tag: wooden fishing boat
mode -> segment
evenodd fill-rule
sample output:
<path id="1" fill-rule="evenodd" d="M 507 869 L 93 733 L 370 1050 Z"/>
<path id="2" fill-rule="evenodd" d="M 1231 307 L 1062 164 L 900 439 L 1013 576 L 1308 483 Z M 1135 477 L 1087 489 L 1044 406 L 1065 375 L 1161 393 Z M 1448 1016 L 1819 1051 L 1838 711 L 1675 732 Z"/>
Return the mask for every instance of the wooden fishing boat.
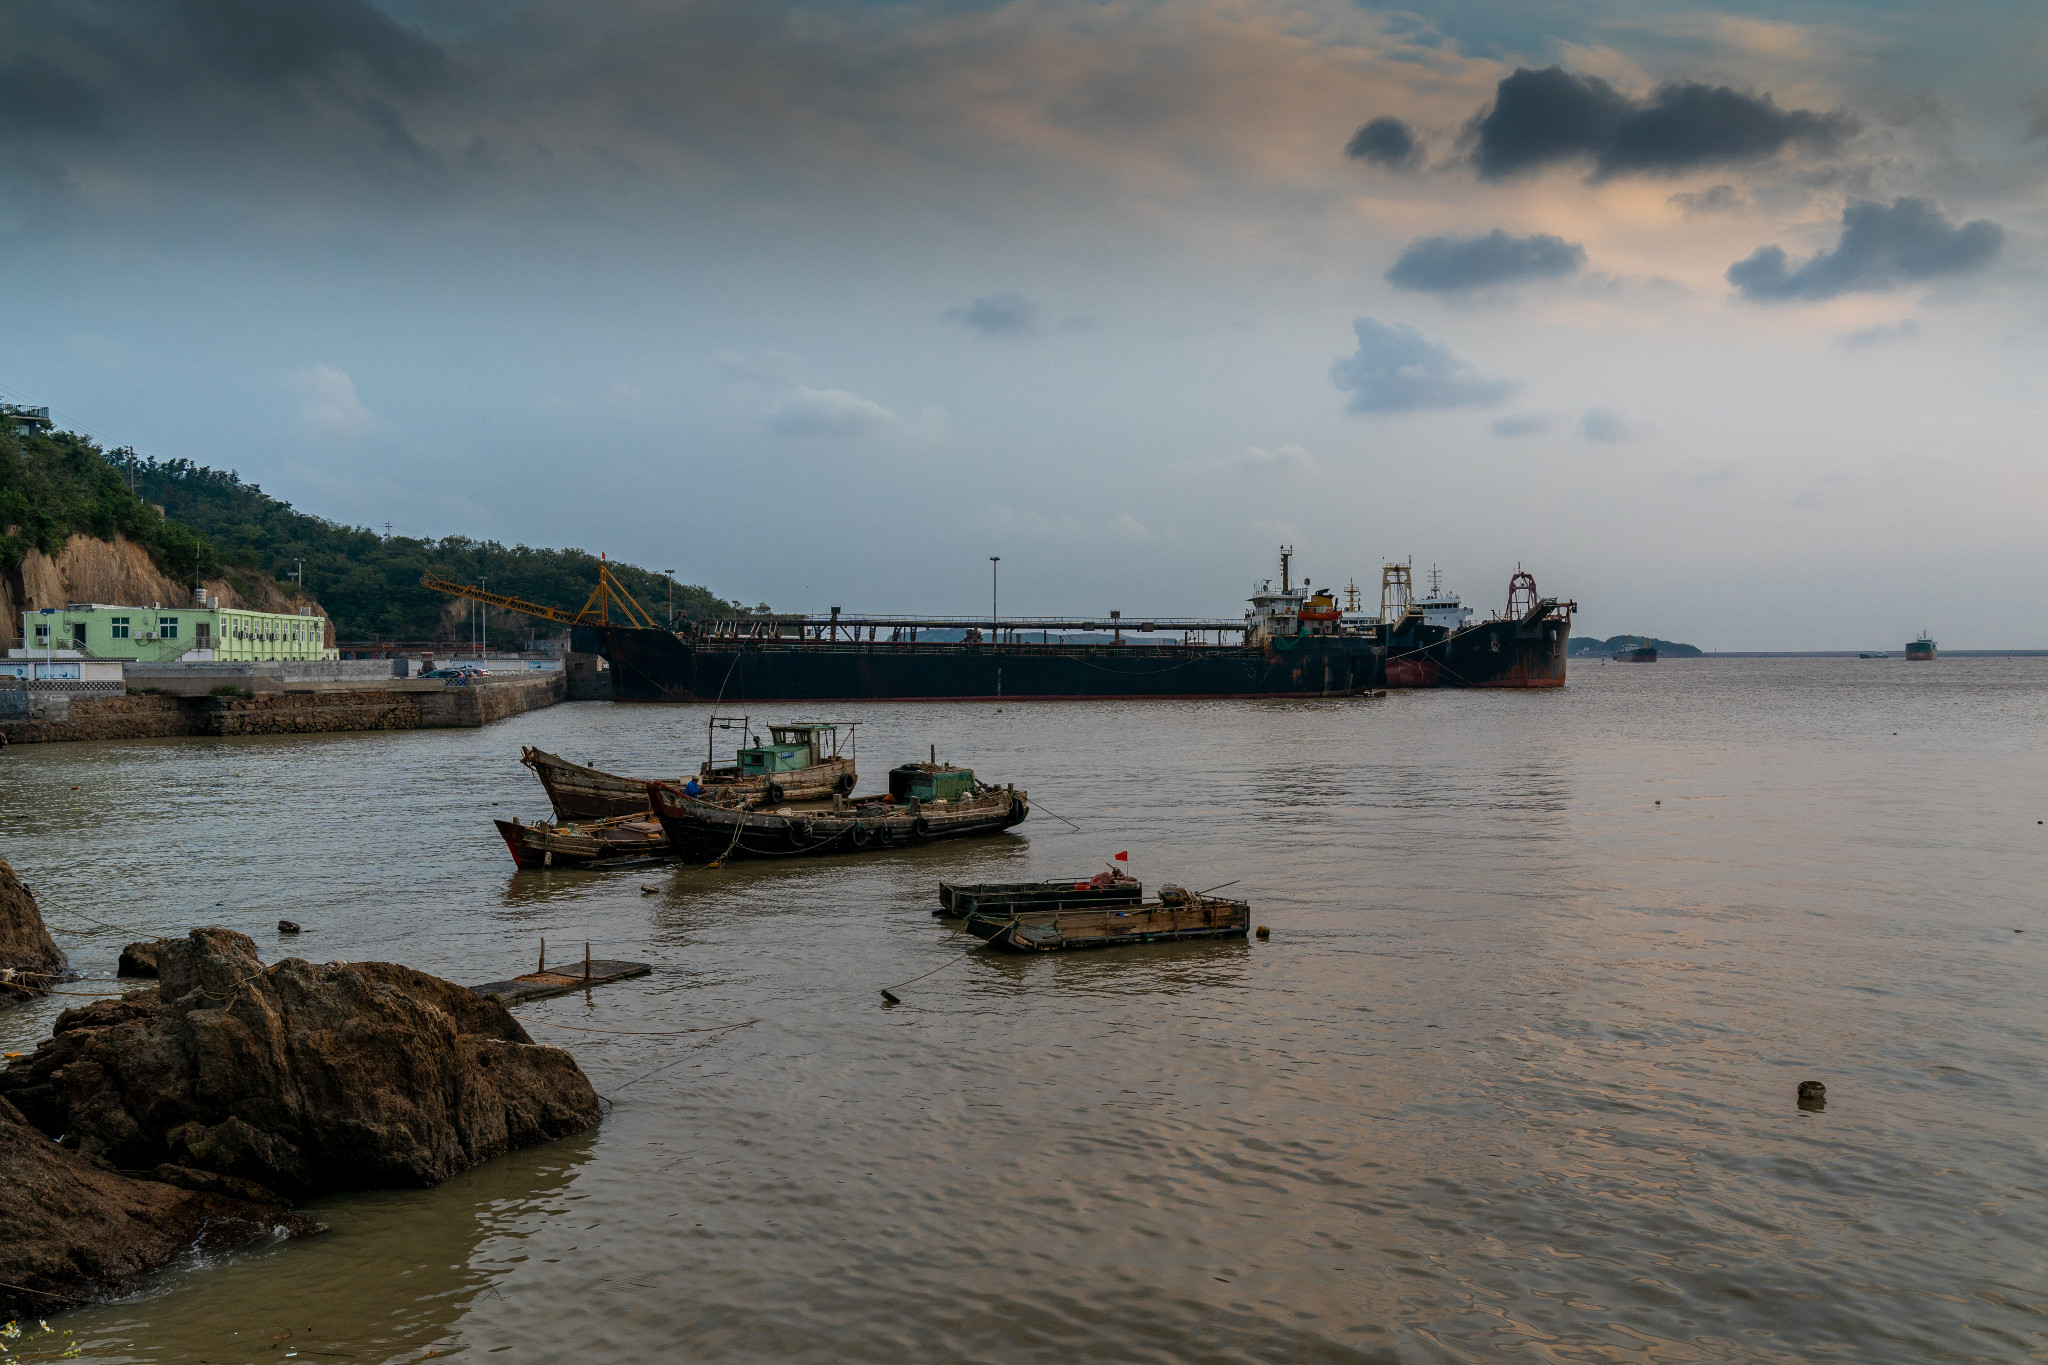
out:
<path id="1" fill-rule="evenodd" d="M 652 811 L 664 830 L 674 856 L 693 862 L 860 853 L 1001 833 L 1024 820 L 1030 811 L 1026 792 L 979 782 L 972 771 L 943 764 L 905 764 L 891 771 L 891 791 L 885 795 L 848 797 L 836 794 L 827 799 L 754 809 L 691 796 L 672 783 L 650 783 L 647 788 Z"/>
<path id="2" fill-rule="evenodd" d="M 1022 906 L 975 911 L 967 917 L 965 929 L 997 950 L 1025 953 L 1088 949 L 1148 943 L 1246 936 L 1251 924 L 1248 902 L 1199 895 L 1171 886 L 1162 889 L 1159 901 L 1117 906 L 1047 909 Z"/>
<path id="3" fill-rule="evenodd" d="M 614 860 L 666 855 L 669 845 L 661 827 L 644 809 L 633 814 L 592 821 L 523 823 L 517 819 L 494 821 L 517 866 L 523 869 L 588 866 Z"/>
<path id="4" fill-rule="evenodd" d="M 850 746 L 858 722 L 817 722 L 767 726 L 771 743 L 742 745 L 729 762 L 720 762 L 714 752 L 718 734 L 737 729 L 743 738 L 753 738 L 747 717 L 713 717 L 708 722 L 707 758 L 694 777 L 702 796 L 720 802 L 811 800 L 853 792 L 858 780 L 852 751 L 842 754 L 842 728 Z M 559 820 L 572 821 L 641 814 L 648 810 L 647 787 L 652 779 L 615 775 L 529 746 L 523 749 L 521 762 L 539 776 Z M 689 779 L 678 777 L 674 783 L 684 787 Z"/>
<path id="5" fill-rule="evenodd" d="M 1037 909 L 1081 908 L 1138 903 L 1142 898 L 1142 882 L 1114 870 L 1088 877 L 1056 878 L 1041 881 L 968 884 L 939 883 L 940 909 L 934 914 L 947 917 L 963 917 L 975 912 L 1021 907 Z"/>

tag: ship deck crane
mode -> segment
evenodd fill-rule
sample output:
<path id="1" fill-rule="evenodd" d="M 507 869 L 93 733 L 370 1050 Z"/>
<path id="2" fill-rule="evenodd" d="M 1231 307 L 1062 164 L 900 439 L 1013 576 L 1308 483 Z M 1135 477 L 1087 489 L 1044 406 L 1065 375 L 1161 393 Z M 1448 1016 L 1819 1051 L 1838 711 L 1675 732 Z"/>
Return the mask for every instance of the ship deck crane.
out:
<path id="1" fill-rule="evenodd" d="M 652 615 L 643 608 L 611 571 L 607 560 L 600 558 L 599 582 L 579 612 L 571 613 L 506 594 L 493 593 L 476 586 L 456 583 L 442 578 L 430 571 L 423 574 L 420 585 L 431 590 L 566 625 L 611 625 L 614 605 L 629 626 L 645 629 L 665 629 Z"/>

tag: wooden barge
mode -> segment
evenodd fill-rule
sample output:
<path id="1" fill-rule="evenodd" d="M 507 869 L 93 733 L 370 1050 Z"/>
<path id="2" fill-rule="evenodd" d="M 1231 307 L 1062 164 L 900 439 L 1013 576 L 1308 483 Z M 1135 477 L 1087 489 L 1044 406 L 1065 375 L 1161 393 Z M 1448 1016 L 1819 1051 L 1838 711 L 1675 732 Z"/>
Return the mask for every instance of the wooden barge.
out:
<path id="1" fill-rule="evenodd" d="M 645 809 L 635 814 L 594 821 L 525 824 L 517 819 L 493 821 L 518 867 L 526 869 L 596 865 L 611 860 L 666 855 L 669 844 L 660 826 Z"/>
<path id="2" fill-rule="evenodd" d="M 673 856 L 692 862 L 858 853 L 1002 833 L 1029 815 L 1028 793 L 979 782 L 971 770 L 933 763 L 901 764 L 891 772 L 891 791 L 868 797 L 833 795 L 829 800 L 786 804 L 767 809 L 751 809 L 690 796 L 671 783 L 649 783 L 647 790 L 653 813 L 666 833 Z"/>
<path id="3" fill-rule="evenodd" d="M 693 779 L 676 778 L 679 788 L 694 780 L 705 799 L 724 802 L 812 800 L 853 792 L 858 780 L 853 753 L 841 754 L 842 727 L 851 741 L 858 722 L 769 724 L 770 743 L 741 746 L 730 762 L 719 763 L 713 750 L 718 732 L 738 730 L 743 738 L 752 738 L 749 717 L 713 717 L 708 720 L 707 758 Z M 616 775 L 530 747 L 523 749 L 521 762 L 539 776 L 559 821 L 591 820 L 642 814 L 649 809 L 647 790 L 652 779 Z"/>
<path id="4" fill-rule="evenodd" d="M 968 884 L 939 883 L 939 916 L 959 918 L 979 912 L 994 913 L 1023 907 L 1036 910 L 1095 907 L 1138 903 L 1142 898 L 1142 882 L 1114 870 L 1090 877 L 1056 878 L 1039 881 Z"/>
<path id="5" fill-rule="evenodd" d="M 965 930 L 997 950 L 1026 953 L 1089 949 L 1186 940 L 1244 937 L 1251 927 L 1249 902 L 1197 895 L 1175 887 L 1166 887 L 1157 902 L 1089 908 L 1044 909 L 1020 907 L 978 910 L 967 916 Z"/>

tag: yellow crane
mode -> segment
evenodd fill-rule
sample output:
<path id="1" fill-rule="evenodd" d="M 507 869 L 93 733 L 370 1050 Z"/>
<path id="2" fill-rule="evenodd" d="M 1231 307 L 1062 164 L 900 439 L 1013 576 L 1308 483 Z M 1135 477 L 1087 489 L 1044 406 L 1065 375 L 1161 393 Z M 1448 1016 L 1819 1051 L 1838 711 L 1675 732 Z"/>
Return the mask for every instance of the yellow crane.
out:
<path id="1" fill-rule="evenodd" d="M 646 611 L 612 573 L 607 560 L 600 558 L 599 583 L 578 613 L 574 614 L 505 594 L 492 593 L 476 586 L 454 583 L 429 571 L 423 574 L 420 585 L 428 589 L 566 625 L 612 625 L 612 610 L 615 604 L 629 626 L 646 629 L 665 628 Z"/>

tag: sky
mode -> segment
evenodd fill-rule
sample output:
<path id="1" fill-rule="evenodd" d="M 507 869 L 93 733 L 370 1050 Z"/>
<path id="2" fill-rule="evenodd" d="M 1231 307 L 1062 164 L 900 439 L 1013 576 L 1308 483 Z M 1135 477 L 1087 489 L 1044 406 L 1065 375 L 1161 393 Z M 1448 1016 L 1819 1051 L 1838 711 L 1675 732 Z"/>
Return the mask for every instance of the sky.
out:
<path id="1" fill-rule="evenodd" d="M 1306 0 L 1032 0 L 875 4 L 778 0 L 82 0 L 0 10 L 0 389 L 107 443 L 228 468 L 308 512 L 404 534 L 585 547 L 781 610 L 958 613 L 984 610 L 999 555 L 1002 613 L 1234 616 L 1289 543 L 1299 576 L 1376 595 L 1381 563 L 1409 559 L 1487 611 L 1518 564 L 1580 607 L 1576 634 L 1650 633 L 1712 649 L 1893 648 L 1924 628 L 1949 648 L 2048 647 L 2048 461 L 2048 15 L 2021 5 L 1555 3 L 1469 0 L 1418 10 Z"/>

